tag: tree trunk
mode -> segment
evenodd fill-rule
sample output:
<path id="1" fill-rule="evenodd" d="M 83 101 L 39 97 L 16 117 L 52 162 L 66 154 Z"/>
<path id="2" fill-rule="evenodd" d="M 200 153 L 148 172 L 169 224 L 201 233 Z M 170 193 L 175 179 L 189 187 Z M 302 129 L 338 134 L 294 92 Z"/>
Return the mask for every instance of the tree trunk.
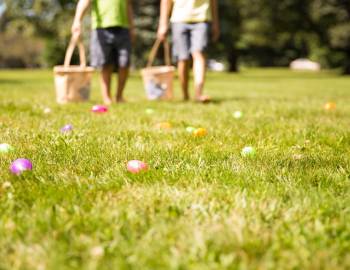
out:
<path id="1" fill-rule="evenodd" d="M 228 71 L 231 72 L 239 72 L 238 61 L 238 52 L 235 47 L 231 47 L 228 53 L 228 57 L 229 67 Z"/>
<path id="2" fill-rule="evenodd" d="M 343 74 L 346 75 L 350 75 L 350 49 L 349 47 L 346 51 L 346 57 L 344 61 Z"/>

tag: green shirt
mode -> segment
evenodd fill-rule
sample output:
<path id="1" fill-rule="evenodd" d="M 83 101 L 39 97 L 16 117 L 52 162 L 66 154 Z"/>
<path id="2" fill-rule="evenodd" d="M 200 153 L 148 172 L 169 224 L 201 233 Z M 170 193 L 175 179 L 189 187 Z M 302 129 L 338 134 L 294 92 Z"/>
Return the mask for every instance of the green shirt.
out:
<path id="1" fill-rule="evenodd" d="M 171 19 L 171 22 L 176 23 L 180 22 L 185 23 L 194 23 L 211 21 L 212 19 L 210 0 L 173 0 L 173 7 Z"/>
<path id="2" fill-rule="evenodd" d="M 128 19 L 127 4 L 128 0 L 92 0 L 92 29 L 100 28 L 117 27 L 115 26 L 123 27 L 127 28 L 129 26 Z"/>

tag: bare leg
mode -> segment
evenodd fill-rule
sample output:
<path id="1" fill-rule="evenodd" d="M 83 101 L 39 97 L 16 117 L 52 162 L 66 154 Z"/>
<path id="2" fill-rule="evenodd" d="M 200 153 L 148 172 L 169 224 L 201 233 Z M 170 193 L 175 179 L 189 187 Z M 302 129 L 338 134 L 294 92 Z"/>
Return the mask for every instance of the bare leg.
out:
<path id="1" fill-rule="evenodd" d="M 112 102 L 110 90 L 111 86 L 111 78 L 113 70 L 113 67 L 109 65 L 107 65 L 102 68 L 100 80 L 102 97 L 104 102 L 106 105 L 110 105 Z"/>
<path id="2" fill-rule="evenodd" d="M 185 101 L 189 100 L 189 93 L 188 89 L 189 79 L 189 60 L 182 60 L 178 62 L 178 69 L 180 82 L 183 93 L 183 98 Z"/>
<path id="3" fill-rule="evenodd" d="M 125 88 L 129 73 L 129 67 L 125 68 L 119 68 L 118 75 L 118 85 L 117 89 L 116 102 L 121 103 L 125 101 L 123 97 L 123 93 Z"/>
<path id="4" fill-rule="evenodd" d="M 209 98 L 203 95 L 203 90 L 205 82 L 206 68 L 206 58 L 203 53 L 199 52 L 195 52 L 192 54 L 193 58 L 193 68 L 194 74 L 195 94 L 196 100 L 201 101 L 208 101 Z"/>

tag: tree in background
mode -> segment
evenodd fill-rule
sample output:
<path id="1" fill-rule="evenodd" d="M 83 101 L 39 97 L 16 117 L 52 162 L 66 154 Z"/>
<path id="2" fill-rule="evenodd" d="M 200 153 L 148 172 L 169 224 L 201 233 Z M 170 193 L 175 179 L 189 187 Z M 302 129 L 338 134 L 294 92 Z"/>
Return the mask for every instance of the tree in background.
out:
<path id="1" fill-rule="evenodd" d="M 35 37 L 35 32 L 36 30 L 34 26 L 28 24 L 26 20 L 21 15 L 11 1 L 7 4 L 3 1 L 0 0 L 0 67 L 15 67 L 19 68 L 28 67 L 39 67 L 41 63 L 39 59 L 41 53 L 43 49 L 43 42 L 39 39 Z"/>
<path id="2" fill-rule="evenodd" d="M 34 36 L 42 38 L 45 42 L 45 47 L 42 59 L 44 66 L 51 66 L 62 63 L 66 47 L 68 43 L 71 34 L 70 30 L 77 2 L 76 0 L 17 0 L 5 0 L 7 6 L 4 18 L 4 30 L 15 29 L 21 35 L 18 25 L 20 21 L 24 28 L 31 28 L 35 30 L 31 33 Z M 148 49 L 154 40 L 158 21 L 159 7 L 159 1 L 155 0 L 133 0 L 136 13 L 137 41 L 134 49 L 135 63 L 139 66 L 144 64 Z M 85 21 L 85 30 L 90 29 L 90 22 L 88 18 Z M 85 31 L 86 35 L 84 35 L 85 43 L 88 43 L 89 36 L 88 31 Z M 75 57 L 72 62 L 76 62 L 77 58 Z"/>
<path id="3" fill-rule="evenodd" d="M 218 1 L 219 5 L 220 23 L 221 34 L 220 38 L 213 47 L 210 51 L 210 56 L 215 57 L 228 63 L 228 72 L 238 72 L 239 68 L 239 55 L 238 44 L 241 37 L 242 31 L 241 2 L 244 2 L 241 0 L 222 0 Z"/>
<path id="4" fill-rule="evenodd" d="M 6 6 L 7 7 L 3 17 L 5 18 L 3 30 L 5 32 L 15 32 L 20 36 L 31 31 L 26 37 L 41 39 L 44 44 L 44 48 L 42 51 L 38 60 L 44 66 L 52 66 L 61 63 L 64 56 L 65 51 L 70 35 L 71 25 L 76 3 L 74 0 L 34 0 L 5 0 Z"/>
<path id="5" fill-rule="evenodd" d="M 209 52 L 210 56 L 227 62 L 230 71 L 237 71 L 240 64 L 255 66 L 287 66 L 294 58 L 307 57 L 320 62 L 325 67 L 342 67 L 345 73 L 350 74 L 350 0 L 281 0 L 277 1 L 265 0 L 219 0 L 219 5 L 222 36 Z M 0 0 L 0 62 L 6 64 L 2 55 L 12 53 L 14 59 L 19 62 L 28 62 L 27 66 L 50 66 L 62 63 L 65 51 L 70 35 L 70 30 L 77 0 Z M 133 0 L 136 14 L 137 41 L 134 47 L 134 62 L 138 68 L 145 64 L 149 51 L 156 37 L 159 13 L 159 0 Z M 21 47 L 23 43 L 26 49 L 21 54 Z M 89 29 L 89 20 L 86 20 L 86 29 Z M 6 2 L 6 12 L 2 7 Z M 87 43 L 88 35 L 84 35 Z M 9 46 L 10 43 L 18 46 Z M 43 42 L 45 48 L 43 52 Z"/>
<path id="6" fill-rule="evenodd" d="M 136 42 L 133 47 L 134 61 L 133 61 L 137 67 L 144 66 L 149 52 L 155 41 L 158 24 L 160 9 L 159 0 L 133 0 L 134 5 L 136 34 L 137 34 Z"/>
<path id="7" fill-rule="evenodd" d="M 310 55 L 312 44 L 318 36 L 313 32 L 309 14 L 310 6 L 310 1 L 298 0 L 282 0 L 278 1 L 260 0 L 247 0 L 242 2 L 243 32 L 240 42 L 240 47 L 242 51 L 244 60 L 249 64 L 263 66 L 287 66 L 294 58 L 307 57 Z"/>
<path id="8" fill-rule="evenodd" d="M 300 0 L 282 0 L 278 1 L 260 0 L 246 0 L 241 2 L 242 30 L 242 35 L 239 43 L 239 47 L 243 63 L 255 66 L 287 66 L 293 59 L 304 57 L 310 58 L 321 63 L 323 67 L 333 68 L 341 66 L 345 74 L 350 74 L 350 0 L 312 0 L 308 1 Z"/>
<path id="9" fill-rule="evenodd" d="M 336 67 L 341 66 L 344 74 L 350 74 L 350 0 L 313 0 L 312 11 L 311 15 L 314 21 L 314 25 L 315 25 L 324 45 L 324 62 L 328 63 L 330 67 Z"/>

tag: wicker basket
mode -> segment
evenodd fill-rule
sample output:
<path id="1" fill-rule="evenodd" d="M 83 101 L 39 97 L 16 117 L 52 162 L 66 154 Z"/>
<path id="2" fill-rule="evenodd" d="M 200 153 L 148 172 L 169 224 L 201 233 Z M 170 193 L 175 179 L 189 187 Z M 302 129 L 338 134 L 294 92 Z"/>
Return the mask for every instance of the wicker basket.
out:
<path id="1" fill-rule="evenodd" d="M 163 41 L 164 48 L 165 66 L 156 66 L 152 67 L 153 63 L 162 41 L 157 39 L 151 51 L 146 68 L 142 69 L 141 72 L 146 93 L 148 100 L 170 100 L 173 96 L 173 84 L 175 69 L 171 64 L 170 59 L 170 50 L 169 45 L 167 41 Z"/>
<path id="2" fill-rule="evenodd" d="M 94 70 L 92 67 L 86 67 L 86 57 L 85 50 L 84 46 L 80 40 L 75 40 L 72 38 L 68 47 L 65 58 L 64 65 L 62 66 L 54 66 L 54 74 L 56 93 L 56 101 L 60 104 L 64 104 L 70 102 L 80 102 L 89 100 L 90 94 L 90 90 L 91 80 Z M 73 52 L 76 46 L 79 48 L 80 66 L 71 66 L 70 64 Z"/>

